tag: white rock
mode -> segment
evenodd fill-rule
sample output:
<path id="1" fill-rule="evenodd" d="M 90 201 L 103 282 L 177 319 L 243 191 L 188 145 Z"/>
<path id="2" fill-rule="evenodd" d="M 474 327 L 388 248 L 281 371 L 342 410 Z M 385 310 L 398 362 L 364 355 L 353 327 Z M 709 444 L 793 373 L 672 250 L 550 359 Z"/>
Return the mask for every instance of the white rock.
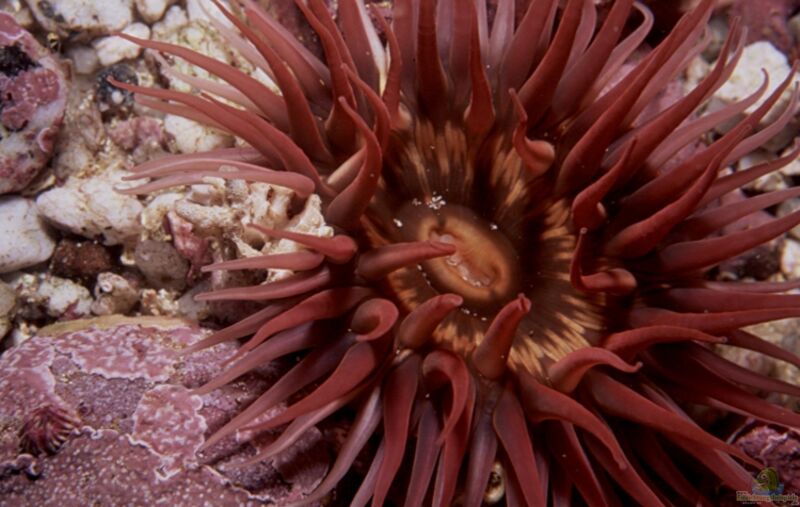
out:
<path id="1" fill-rule="evenodd" d="M 69 178 L 64 186 L 52 189 L 40 195 L 36 202 L 41 214 L 58 227 L 86 237 L 102 236 L 106 245 L 120 244 L 135 238 L 140 230 L 139 215 L 143 207 L 136 197 L 121 194 L 115 191 L 115 185 L 121 185 L 121 179 L 126 173 L 122 171 L 110 170 L 104 173 L 85 179 L 75 177 Z"/>
<path id="2" fill-rule="evenodd" d="M 212 128 L 182 117 L 169 114 L 165 116 L 164 123 L 165 130 L 174 137 L 175 143 L 178 150 L 183 153 L 192 153 L 208 151 L 219 148 L 229 147 L 233 146 L 234 140 L 232 136 L 218 131 Z"/>
<path id="3" fill-rule="evenodd" d="M 97 52 L 91 46 L 81 46 L 83 45 L 70 47 L 66 52 L 68 58 L 73 63 L 73 68 L 77 74 L 84 75 L 89 75 L 94 73 L 99 67 L 100 63 Z"/>
<path id="4" fill-rule="evenodd" d="M 758 41 L 745 47 L 741 59 L 729 79 L 714 94 L 713 99 L 726 104 L 741 100 L 754 92 L 762 85 L 764 77 L 762 69 L 769 74 L 769 83 L 763 96 L 745 112 L 749 114 L 757 109 L 789 74 L 791 68 L 784 54 L 767 41 Z M 768 123 L 784 110 L 788 102 L 793 86 L 789 86 L 775 105 L 762 121 Z M 800 81 L 800 75 L 796 75 L 794 81 L 795 83 Z"/>
<path id="5" fill-rule="evenodd" d="M 19 302 L 30 312 L 35 308 L 51 317 L 58 318 L 64 316 L 74 319 L 89 314 L 92 299 L 88 289 L 77 283 L 67 279 L 44 274 L 32 274 L 22 273 L 8 280 L 9 285 L 16 291 Z"/>
<path id="6" fill-rule="evenodd" d="M 168 6 L 172 3 L 172 0 L 135 0 L 135 4 L 138 12 L 145 21 L 149 23 L 155 22 L 161 19 Z"/>
<path id="7" fill-rule="evenodd" d="M 139 45 L 116 36 L 111 36 L 96 40 L 93 44 L 100 62 L 104 66 L 108 66 L 126 59 L 132 59 L 137 57 L 142 49 Z M 143 39 L 150 39 L 150 28 L 146 25 L 142 23 L 133 23 L 125 28 L 122 32 L 129 35 Z"/>
<path id="8" fill-rule="evenodd" d="M 56 32 L 63 36 L 71 35 L 83 38 L 99 35 L 105 35 L 124 28 L 133 21 L 133 0 L 108 0 L 98 1 L 76 0 L 50 0 L 46 2 L 33 0 L 27 0 L 28 5 L 41 25 L 48 31 Z"/>
<path id="9" fill-rule="evenodd" d="M 781 270 L 788 279 L 795 279 L 800 278 L 800 242 L 790 239 L 786 239 L 781 253 Z"/>
<path id="10" fill-rule="evenodd" d="M 49 235 L 37 212 L 36 207 L 32 201 L 18 196 L 5 196 L 0 198 L 0 273 L 6 273 L 26 268 L 45 261 L 51 257 L 56 244 Z"/>
<path id="11" fill-rule="evenodd" d="M 56 277 L 48 277 L 42 283 L 39 290 L 39 295 L 47 300 L 46 308 L 49 315 L 53 317 L 60 317 L 69 311 L 72 316 L 84 316 L 89 314 L 92 300 L 89 291 L 81 285 L 70 280 Z"/>
<path id="12" fill-rule="evenodd" d="M 161 21 L 154 23 L 152 27 L 152 35 L 153 39 L 161 40 L 165 40 L 170 34 L 175 32 L 188 23 L 188 17 L 185 10 L 179 6 L 176 5 L 169 8 Z"/>

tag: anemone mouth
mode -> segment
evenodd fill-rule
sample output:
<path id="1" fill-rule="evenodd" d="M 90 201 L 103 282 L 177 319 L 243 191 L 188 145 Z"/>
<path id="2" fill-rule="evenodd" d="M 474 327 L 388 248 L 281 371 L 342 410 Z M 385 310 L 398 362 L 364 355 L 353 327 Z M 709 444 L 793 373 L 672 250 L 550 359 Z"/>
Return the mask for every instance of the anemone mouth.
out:
<path id="1" fill-rule="evenodd" d="M 452 292 L 462 296 L 465 310 L 484 316 L 497 311 L 514 297 L 520 290 L 520 261 L 518 253 L 497 226 L 480 218 L 470 209 L 457 205 L 438 203 L 434 200 L 427 203 L 415 202 L 409 203 L 396 215 L 403 224 L 404 239 L 415 241 L 433 241 L 450 245 L 456 250 L 452 255 L 423 262 L 422 270 L 429 283 L 440 293 Z"/>
<path id="2" fill-rule="evenodd" d="M 786 425 L 800 425 L 800 416 L 752 394 L 761 390 L 800 394 L 799 387 L 756 375 L 712 353 L 711 344 L 726 342 L 800 365 L 800 358 L 743 331 L 742 326 L 800 315 L 797 296 L 782 294 L 800 283 L 714 283 L 705 279 L 706 270 L 800 224 L 800 211 L 749 230 L 725 230 L 740 218 L 800 194 L 795 188 L 723 206 L 718 198 L 788 163 L 800 152 L 729 177 L 719 173 L 790 122 L 800 94 L 797 89 L 776 122 L 760 130 L 756 127 L 789 86 L 791 75 L 732 130 L 683 160 L 669 161 L 687 143 L 750 107 L 767 88 L 712 115 L 691 116 L 733 70 L 745 39 L 734 25 L 715 66 L 698 87 L 661 112 L 645 111 L 664 85 L 705 45 L 702 34 L 714 0 L 703 0 L 619 83 L 613 78 L 650 30 L 652 15 L 634 0 L 617 0 L 600 23 L 592 0 L 533 0 L 520 18 L 512 0 L 501 0 L 490 27 L 484 1 L 396 0 L 392 25 L 376 12 L 385 40 L 379 37 L 361 1 L 339 1 L 340 29 L 322 0 L 296 3 L 322 41 L 326 62 L 319 60 L 248 0 L 243 1 L 248 23 L 221 9 L 242 35 L 216 24 L 249 60 L 275 79 L 280 95 L 238 70 L 174 45 L 137 40 L 143 46 L 177 55 L 221 77 L 229 85 L 193 81 L 207 93 L 200 96 L 115 83 L 156 109 L 202 121 L 240 136 L 249 147 L 151 162 L 136 168 L 134 178 L 157 178 L 131 193 L 195 183 L 209 176 L 284 185 L 300 196 L 321 195 L 325 220 L 337 228 L 335 237 L 323 237 L 254 225 L 265 236 L 293 240 L 309 250 L 287 256 L 269 255 L 220 263 L 206 269 L 293 269 L 291 278 L 264 285 L 216 290 L 201 300 L 263 300 L 264 308 L 185 351 L 249 336 L 228 370 L 195 392 L 204 394 L 275 358 L 302 352 L 298 365 L 206 441 L 204 450 L 243 428 L 262 430 L 290 423 L 278 439 L 250 461 L 265 460 L 291 445 L 306 429 L 348 404 L 358 404 L 358 415 L 328 476 L 307 502 L 321 500 L 343 476 L 372 436 L 380 443 L 353 505 L 384 504 L 396 477 L 407 475 L 406 505 L 449 505 L 462 487 L 466 505 L 480 506 L 494 460 L 504 466 L 509 505 L 569 504 L 574 495 L 604 504 L 709 503 L 684 477 L 671 456 L 686 455 L 733 490 L 748 488 L 755 460 L 700 428 L 680 404 L 699 404 Z M 283 401 L 288 409 L 265 422 L 258 417 Z M 639 25 L 627 33 L 624 28 L 635 10 Z"/>

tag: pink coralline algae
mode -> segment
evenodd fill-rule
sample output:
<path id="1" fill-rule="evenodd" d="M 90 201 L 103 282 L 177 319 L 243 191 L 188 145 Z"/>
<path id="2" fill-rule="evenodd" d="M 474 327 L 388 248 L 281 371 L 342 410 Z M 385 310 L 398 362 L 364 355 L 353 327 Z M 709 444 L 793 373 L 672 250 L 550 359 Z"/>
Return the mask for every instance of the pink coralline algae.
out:
<path id="1" fill-rule="evenodd" d="M 269 462 L 243 466 L 260 448 L 270 445 L 277 435 L 267 432 L 252 440 L 235 435 L 202 453 L 197 452 L 209 431 L 216 431 L 278 376 L 281 364 L 265 367 L 223 390 L 200 396 L 192 390 L 220 373 L 223 364 L 235 354 L 237 346 L 226 343 L 197 355 L 181 356 L 179 350 L 202 339 L 208 333 L 175 319 L 109 317 L 61 324 L 49 328 L 0 357 L 0 506 L 167 505 L 173 506 L 262 505 L 271 502 L 280 505 L 300 500 L 316 488 L 328 469 L 331 440 L 324 437 L 326 428 L 311 427 L 302 439 Z"/>
<path id="2" fill-rule="evenodd" d="M 66 104 L 67 90 L 66 78 L 58 60 L 34 39 L 32 35 L 19 26 L 11 15 L 0 12 L 0 103 L 0 124 L 4 132 L 0 142 L 0 194 L 20 190 L 30 183 L 47 161 L 52 153 L 55 138 L 62 121 Z"/>

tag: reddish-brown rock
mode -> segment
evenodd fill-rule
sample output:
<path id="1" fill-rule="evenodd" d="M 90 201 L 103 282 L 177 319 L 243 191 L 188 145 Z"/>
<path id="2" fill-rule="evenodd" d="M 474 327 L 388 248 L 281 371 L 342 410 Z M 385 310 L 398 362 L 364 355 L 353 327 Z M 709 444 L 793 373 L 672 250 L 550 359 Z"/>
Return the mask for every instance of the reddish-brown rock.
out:
<path id="1" fill-rule="evenodd" d="M 773 46 L 785 53 L 791 61 L 800 57 L 800 40 L 796 40 L 789 27 L 788 23 L 793 13 L 800 9 L 800 0 L 737 0 L 732 3 L 729 14 L 730 19 L 740 18 L 742 24 L 747 30 L 747 42 L 749 43 L 761 40 L 769 41 Z"/>

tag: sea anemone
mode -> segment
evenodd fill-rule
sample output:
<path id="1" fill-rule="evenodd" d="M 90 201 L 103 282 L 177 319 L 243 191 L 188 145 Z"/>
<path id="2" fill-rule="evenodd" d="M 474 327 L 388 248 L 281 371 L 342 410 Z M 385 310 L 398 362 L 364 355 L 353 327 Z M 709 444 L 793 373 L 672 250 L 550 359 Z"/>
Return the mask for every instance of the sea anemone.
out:
<path id="1" fill-rule="evenodd" d="M 20 431 L 20 443 L 22 451 L 33 455 L 48 454 L 55 454 L 80 425 L 80 420 L 78 416 L 63 408 L 50 404 L 45 404 L 33 410 L 26 418 Z"/>
<path id="2" fill-rule="evenodd" d="M 206 266 L 205 271 L 287 269 L 295 273 L 282 281 L 210 291 L 201 300 L 263 301 L 264 308 L 189 348 L 187 352 L 249 336 L 227 371 L 195 392 L 205 394 L 278 357 L 296 354 L 300 361 L 260 397 L 205 441 L 205 449 L 241 429 L 263 430 L 288 424 L 280 437 L 248 462 L 265 460 L 291 445 L 307 428 L 350 405 L 357 408 L 355 420 L 327 476 L 307 502 L 320 500 L 339 483 L 369 441 L 376 447 L 352 505 L 383 505 L 392 494 L 408 505 L 481 505 L 493 470 L 503 470 L 506 505 L 568 505 L 577 494 L 590 505 L 710 504 L 692 477 L 708 477 L 735 490 L 749 489 L 757 461 L 703 429 L 692 416 L 702 406 L 782 425 L 800 426 L 800 415 L 762 399 L 763 391 L 800 395 L 800 388 L 747 370 L 715 354 L 715 345 L 722 342 L 800 365 L 798 357 L 741 329 L 755 323 L 800 316 L 799 296 L 784 294 L 800 282 L 715 282 L 707 276 L 710 269 L 800 224 L 800 211 L 745 229 L 740 219 L 800 194 L 796 187 L 722 205 L 721 197 L 793 160 L 798 153 L 730 175 L 725 168 L 781 131 L 796 110 L 798 90 L 771 125 L 758 126 L 791 84 L 788 77 L 749 115 L 742 114 L 764 95 L 768 81 L 752 96 L 701 117 L 695 113 L 730 75 L 743 48 L 743 32 L 734 22 L 715 67 L 691 92 L 662 110 L 653 104 L 661 91 L 708 44 L 705 29 L 714 1 L 702 0 L 652 51 L 633 61 L 654 20 L 646 8 L 632 0 L 618 0 L 599 13 L 592 0 L 532 0 L 524 12 L 515 12 L 515 0 L 499 0 L 491 16 L 483 0 L 395 0 L 390 20 L 359 0 L 338 0 L 337 22 L 322 0 L 295 2 L 320 39 L 324 62 L 249 0 L 242 0 L 213 22 L 233 48 L 275 81 L 272 89 L 242 71 L 176 45 L 127 37 L 143 46 L 197 65 L 222 81 L 182 76 L 199 94 L 113 83 L 154 109 L 196 120 L 238 136 L 247 146 L 158 159 L 136 167 L 132 178 L 154 178 L 129 192 L 144 193 L 214 177 L 271 183 L 294 190 L 298 200 L 319 194 L 332 238 L 252 226 L 268 237 L 292 240 L 307 247 L 300 252 L 234 260 Z M 289 407 L 266 421 L 263 414 L 281 402 Z M 734 126 L 713 140 L 713 128 L 733 121 Z M 706 137 L 710 140 L 687 155 L 686 146 Z"/>

